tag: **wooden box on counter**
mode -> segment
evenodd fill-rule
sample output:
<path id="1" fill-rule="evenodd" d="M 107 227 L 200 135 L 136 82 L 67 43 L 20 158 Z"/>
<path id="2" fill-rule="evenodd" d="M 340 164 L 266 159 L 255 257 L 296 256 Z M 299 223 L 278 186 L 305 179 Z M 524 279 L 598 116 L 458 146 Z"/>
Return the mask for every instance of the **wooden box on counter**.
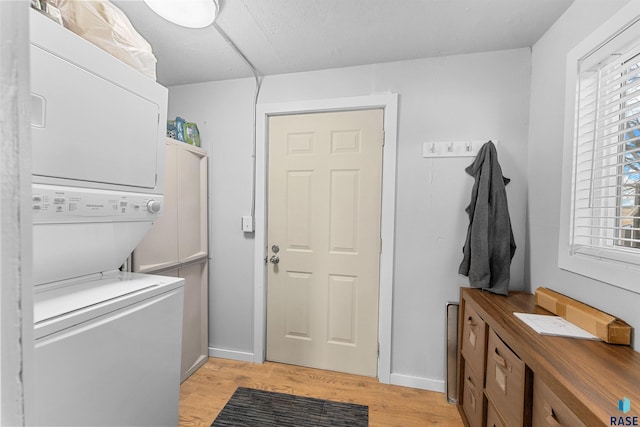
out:
<path id="1" fill-rule="evenodd" d="M 539 287 L 535 293 L 535 298 L 536 304 L 565 319 L 608 343 L 626 345 L 630 345 L 631 341 L 631 327 L 623 321 L 601 311 L 547 288 Z"/>

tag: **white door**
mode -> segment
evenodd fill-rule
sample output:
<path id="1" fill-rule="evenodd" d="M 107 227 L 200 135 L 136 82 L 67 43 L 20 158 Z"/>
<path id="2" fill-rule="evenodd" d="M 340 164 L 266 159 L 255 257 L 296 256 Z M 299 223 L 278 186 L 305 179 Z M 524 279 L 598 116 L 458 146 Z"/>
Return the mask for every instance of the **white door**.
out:
<path id="1" fill-rule="evenodd" d="M 267 346 L 267 360 L 370 376 L 377 375 L 379 267 L 381 242 L 380 235 L 383 129 L 383 109 L 277 116 L 269 117 L 268 259 Z"/>

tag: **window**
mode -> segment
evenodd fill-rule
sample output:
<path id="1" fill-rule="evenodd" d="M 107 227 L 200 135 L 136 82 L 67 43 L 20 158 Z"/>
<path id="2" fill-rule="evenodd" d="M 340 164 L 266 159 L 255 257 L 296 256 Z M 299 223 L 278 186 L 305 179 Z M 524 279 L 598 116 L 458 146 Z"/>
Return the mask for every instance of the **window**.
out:
<path id="1" fill-rule="evenodd" d="M 636 249 L 640 249 L 640 74 L 640 65 L 635 57 L 633 68 L 634 75 L 627 83 L 631 89 L 627 93 L 636 95 L 631 99 L 625 102 L 625 107 L 629 107 L 625 114 L 626 121 L 624 125 L 625 133 L 622 138 L 624 143 L 622 147 L 620 171 L 620 194 L 618 204 L 620 211 L 619 225 L 620 229 L 618 245 Z"/>
<path id="2" fill-rule="evenodd" d="M 559 264 L 562 268 L 625 288 L 640 292 L 640 15 L 640 7 L 636 5 L 624 9 L 568 54 L 565 154 Z M 630 21 L 629 16 L 639 16 Z"/>
<path id="3" fill-rule="evenodd" d="M 575 136 L 574 185 L 572 251 L 577 252 L 592 253 L 617 259 L 625 252 L 636 253 L 640 247 L 640 233 L 638 208 L 640 195 L 640 43 L 626 52 L 613 54 L 608 57 L 609 62 L 601 62 L 583 69 L 580 61 L 579 77 L 577 123 Z M 640 263 L 640 257 L 631 256 L 628 261 Z"/>

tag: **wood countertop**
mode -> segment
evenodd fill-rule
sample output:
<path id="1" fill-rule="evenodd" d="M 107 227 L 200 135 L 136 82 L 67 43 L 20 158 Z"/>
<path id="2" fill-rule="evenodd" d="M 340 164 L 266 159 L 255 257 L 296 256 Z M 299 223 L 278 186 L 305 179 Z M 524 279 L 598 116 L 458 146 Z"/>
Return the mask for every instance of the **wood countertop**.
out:
<path id="1" fill-rule="evenodd" d="M 627 425 L 640 425 L 640 354 L 628 346 L 608 344 L 603 342 L 571 338 L 540 335 L 512 314 L 518 312 L 540 314 L 553 314 L 535 304 L 535 296 L 521 292 L 511 292 L 507 297 L 493 294 L 479 289 L 461 288 L 461 301 L 471 305 L 484 320 L 521 359 L 533 372 L 534 376 L 543 381 L 588 426 L 624 425 L 611 423 L 611 417 L 638 417 L 636 423 Z M 625 397 L 631 401 L 631 410 L 625 414 L 618 410 L 618 401 Z"/>

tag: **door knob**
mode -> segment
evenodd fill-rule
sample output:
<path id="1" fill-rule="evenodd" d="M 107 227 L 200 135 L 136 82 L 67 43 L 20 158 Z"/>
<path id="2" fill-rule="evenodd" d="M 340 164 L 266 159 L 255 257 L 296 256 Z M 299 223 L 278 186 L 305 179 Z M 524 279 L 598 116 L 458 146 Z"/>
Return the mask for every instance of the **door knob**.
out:
<path id="1" fill-rule="evenodd" d="M 270 262 L 274 264 L 278 264 L 279 262 L 279 257 L 276 255 L 272 255 L 270 259 L 269 260 Z"/>

